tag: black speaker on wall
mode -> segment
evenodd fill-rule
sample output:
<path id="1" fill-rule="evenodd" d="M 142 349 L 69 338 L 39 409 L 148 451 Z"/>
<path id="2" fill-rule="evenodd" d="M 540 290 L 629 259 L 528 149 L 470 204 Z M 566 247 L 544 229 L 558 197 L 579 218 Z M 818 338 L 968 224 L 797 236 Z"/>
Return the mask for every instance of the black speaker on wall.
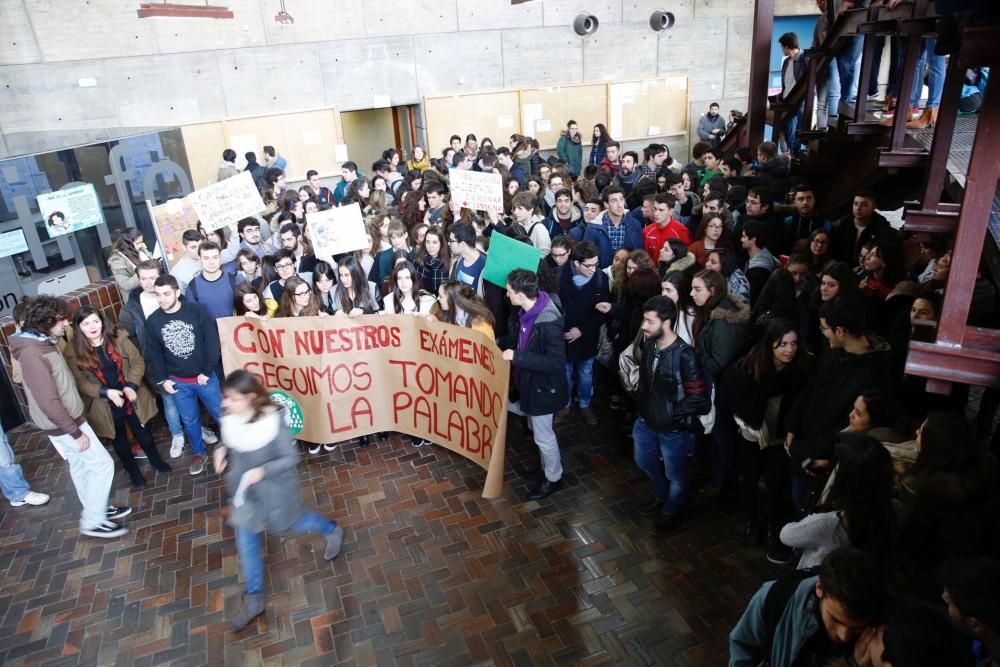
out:
<path id="1" fill-rule="evenodd" d="M 675 22 L 674 14 L 671 12 L 660 10 L 655 10 L 650 16 L 649 23 L 652 30 L 656 31 L 660 31 L 672 28 Z"/>
<path id="2" fill-rule="evenodd" d="M 597 17 L 591 14 L 581 13 L 574 20 L 572 26 L 575 33 L 581 36 L 586 36 L 595 33 L 599 26 L 599 21 Z"/>

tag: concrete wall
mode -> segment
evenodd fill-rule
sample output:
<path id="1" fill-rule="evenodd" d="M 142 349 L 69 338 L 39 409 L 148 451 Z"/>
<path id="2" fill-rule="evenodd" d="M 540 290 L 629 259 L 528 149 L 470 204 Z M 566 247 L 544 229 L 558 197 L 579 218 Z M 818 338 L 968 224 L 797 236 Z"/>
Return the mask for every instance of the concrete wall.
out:
<path id="1" fill-rule="evenodd" d="M 0 158 L 45 151 L 132 134 L 139 131 L 227 117 L 287 112 L 324 105 L 346 110 L 370 108 L 375 95 L 388 95 L 393 105 L 420 103 L 423 96 L 519 86 L 684 74 L 691 78 L 691 126 L 710 101 L 720 101 L 726 108 L 746 105 L 753 0 L 537 0 L 514 6 L 505 0 L 286 0 L 295 24 L 277 24 L 278 0 L 217 0 L 234 10 L 234 20 L 138 19 L 139 0 L 97 0 L 61 2 L 50 0 L 0 0 Z M 599 17 L 600 31 L 586 39 L 575 35 L 568 24 L 583 9 Z M 655 33 L 647 27 L 648 14 L 662 7 L 674 12 L 678 21 L 673 30 Z M 815 13 L 813 0 L 780 0 L 779 13 Z"/>

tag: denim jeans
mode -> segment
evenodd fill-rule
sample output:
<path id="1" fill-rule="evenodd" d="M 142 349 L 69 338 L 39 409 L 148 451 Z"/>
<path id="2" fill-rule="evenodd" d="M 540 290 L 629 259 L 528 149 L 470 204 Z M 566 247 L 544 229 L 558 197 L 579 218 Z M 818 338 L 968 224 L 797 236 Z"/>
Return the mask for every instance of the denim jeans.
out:
<path id="1" fill-rule="evenodd" d="M 785 128 L 786 141 L 790 152 L 799 151 L 800 145 L 797 139 L 797 132 L 798 128 L 802 122 L 804 113 L 804 102 L 800 102 L 795 112 L 786 119 Z"/>
<path id="2" fill-rule="evenodd" d="M 171 436 L 183 435 L 183 426 L 174 396 L 165 392 L 160 393 L 163 403 L 164 417 L 167 423 Z"/>
<path id="3" fill-rule="evenodd" d="M 576 389 L 578 402 L 581 409 L 589 407 L 592 398 L 593 388 L 593 367 L 596 356 L 591 358 L 575 362 L 566 362 L 566 369 L 567 381 L 569 389 L 570 403 L 572 403 L 574 374 L 578 379 L 578 383 Z"/>
<path id="4" fill-rule="evenodd" d="M 15 457 L 6 434 L 0 424 L 0 489 L 5 497 L 12 502 L 20 502 L 31 491 L 30 486 L 24 477 L 22 469 L 15 461 Z"/>
<path id="5" fill-rule="evenodd" d="M 841 92 L 836 59 L 831 59 L 826 68 L 818 72 L 817 81 L 816 126 L 820 130 L 828 127 L 828 120 L 830 116 L 837 116 Z"/>
<path id="6" fill-rule="evenodd" d="M 239 561 L 246 583 L 246 594 L 262 593 L 264 585 L 264 560 L 261 543 L 261 533 L 257 531 L 236 527 L 236 545 Z M 337 526 L 335 522 L 315 512 L 310 511 L 301 514 L 288 532 L 297 535 L 316 533 L 326 536 L 333 532 Z"/>
<path id="7" fill-rule="evenodd" d="M 853 36 L 840 39 L 841 45 L 836 54 L 842 100 L 850 102 L 855 101 L 856 89 L 857 62 L 862 50 L 863 40 L 862 36 Z"/>
<path id="8" fill-rule="evenodd" d="M 218 378 L 214 371 L 206 384 L 202 385 L 195 382 L 185 383 L 179 382 L 175 383 L 176 392 L 173 396 L 178 409 L 194 455 L 204 456 L 206 452 L 205 446 L 202 436 L 200 412 L 198 404 L 200 400 L 210 414 L 218 423 L 221 417 L 221 392 Z"/>
<path id="9" fill-rule="evenodd" d="M 62 458 L 69 464 L 71 478 L 83 509 L 80 518 L 80 529 L 94 529 L 108 520 L 106 514 L 110 491 L 114 475 L 114 462 L 88 422 L 84 422 L 79 429 L 90 439 L 90 446 L 81 453 L 79 443 L 72 435 L 48 436 Z"/>
<path id="10" fill-rule="evenodd" d="M 675 514 L 685 502 L 689 488 L 688 473 L 693 452 L 694 435 L 687 431 L 681 431 L 666 433 L 655 431 L 649 427 L 643 419 L 639 417 L 633 427 L 634 455 L 635 462 L 651 480 L 655 497 L 663 503 L 663 514 L 669 516 Z"/>
<path id="11" fill-rule="evenodd" d="M 928 71 L 928 98 L 926 107 L 931 109 L 940 107 L 945 75 L 945 57 L 934 54 L 936 38 L 926 37 L 922 39 L 920 57 L 917 67 L 911 99 L 911 108 L 917 108 L 923 87 L 923 73 L 926 65 Z"/>

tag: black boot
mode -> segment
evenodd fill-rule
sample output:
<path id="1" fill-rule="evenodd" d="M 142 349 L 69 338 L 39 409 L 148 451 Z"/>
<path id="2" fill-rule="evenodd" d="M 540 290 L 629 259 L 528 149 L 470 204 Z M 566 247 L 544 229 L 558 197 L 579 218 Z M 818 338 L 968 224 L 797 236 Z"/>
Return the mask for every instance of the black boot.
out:
<path id="1" fill-rule="evenodd" d="M 367 434 L 359 438 L 359 447 L 364 448 L 368 448 L 370 445 L 370 438 Z"/>
<path id="2" fill-rule="evenodd" d="M 543 499 L 551 495 L 560 489 L 562 484 L 562 480 L 550 481 L 547 479 L 542 479 L 544 480 L 527 495 L 530 500 L 538 500 Z"/>
<path id="3" fill-rule="evenodd" d="M 765 523 L 757 519 L 746 522 L 744 530 L 744 545 L 750 547 L 760 547 L 763 543 L 768 531 Z"/>

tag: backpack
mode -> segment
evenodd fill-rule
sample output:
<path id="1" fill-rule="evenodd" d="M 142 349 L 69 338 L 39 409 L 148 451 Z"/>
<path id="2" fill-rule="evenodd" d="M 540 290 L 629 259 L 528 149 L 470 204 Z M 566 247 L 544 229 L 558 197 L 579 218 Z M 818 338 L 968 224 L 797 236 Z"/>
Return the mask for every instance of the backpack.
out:
<path id="1" fill-rule="evenodd" d="M 192 279 L 187 286 L 187 291 L 186 293 L 190 301 L 198 303 L 197 286 L 196 279 L 202 275 L 199 271 Z M 231 289 L 235 292 L 236 282 L 236 274 L 230 271 L 223 271 L 224 274 L 228 276 Z"/>
<path id="2" fill-rule="evenodd" d="M 803 580 L 817 575 L 820 568 L 808 568 L 801 570 L 796 570 L 777 579 L 767 593 L 762 608 L 762 618 L 772 637 L 788 603 Z"/>

